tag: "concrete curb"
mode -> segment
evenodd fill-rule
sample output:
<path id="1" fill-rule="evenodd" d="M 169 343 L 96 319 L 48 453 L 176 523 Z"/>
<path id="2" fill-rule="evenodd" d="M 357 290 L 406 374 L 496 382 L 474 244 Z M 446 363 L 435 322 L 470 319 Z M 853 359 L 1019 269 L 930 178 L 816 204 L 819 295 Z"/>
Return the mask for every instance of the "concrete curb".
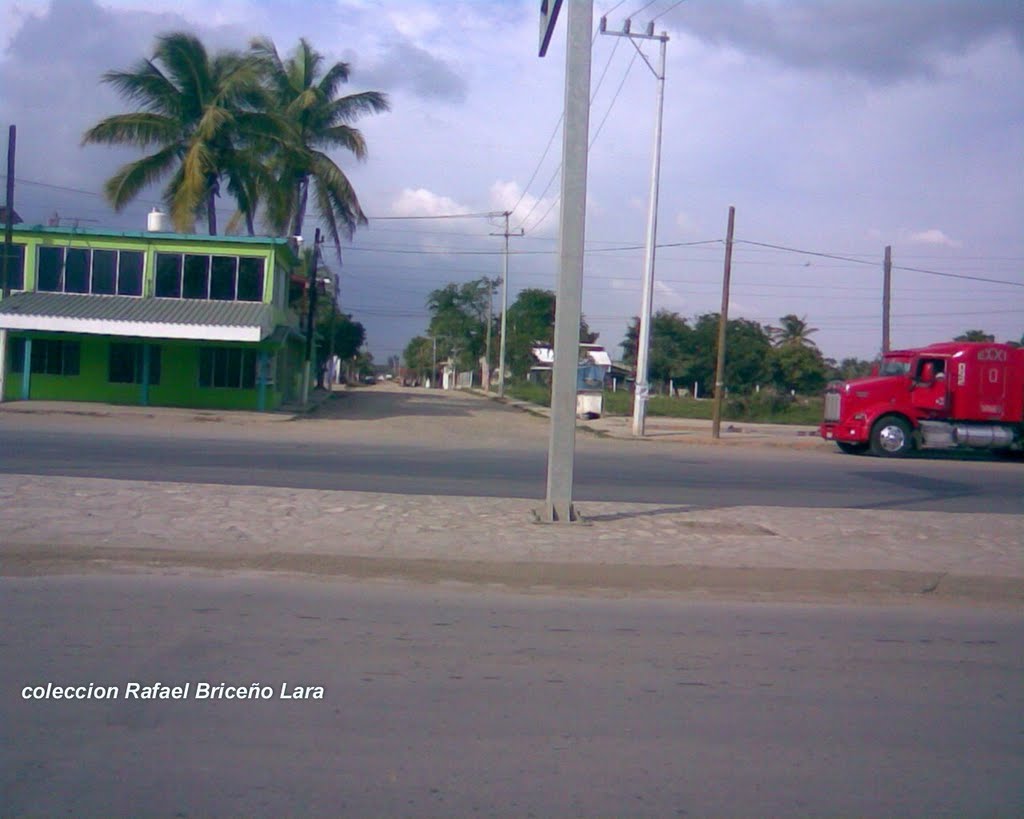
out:
<path id="1" fill-rule="evenodd" d="M 730 567 L 687 565 L 654 566 L 650 565 L 510 562 L 506 561 L 377 557 L 330 554 L 300 554 L 280 552 L 215 554 L 185 549 L 136 549 L 121 547 L 69 547 L 39 546 L 4 549 L 0 576 L 32 576 L 58 574 L 85 574 L 115 571 L 163 571 L 185 569 L 212 571 L 249 571 L 305 575 L 323 579 L 335 578 L 397 580 L 422 584 L 457 583 L 531 593 L 560 592 L 606 596 L 683 596 L 772 601 L 959 603 L 1019 609 L 1024 606 L 1024 579 L 915 571 Z"/>

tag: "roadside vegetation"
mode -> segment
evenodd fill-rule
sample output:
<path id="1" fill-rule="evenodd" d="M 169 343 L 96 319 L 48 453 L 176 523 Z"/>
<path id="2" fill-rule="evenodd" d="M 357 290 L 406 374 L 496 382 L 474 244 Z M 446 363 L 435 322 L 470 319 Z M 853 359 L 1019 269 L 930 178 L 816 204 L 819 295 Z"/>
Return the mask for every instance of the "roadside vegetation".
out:
<path id="1" fill-rule="evenodd" d="M 726 335 L 724 420 L 807 425 L 821 422 L 824 390 L 829 382 L 869 376 L 874 362 L 852 358 L 838 361 L 824 357 L 813 338 L 817 330 L 803 317 L 787 313 L 774 327 L 745 319 L 733 319 L 727 322 Z M 461 373 L 473 373 L 475 385 L 481 385 L 481 362 L 487 360 L 491 374 L 498 372 L 500 319 L 493 309 L 493 300 L 499 280 L 482 278 L 465 283 L 453 283 L 432 292 L 425 303 L 431 317 L 425 334 L 410 340 L 403 356 L 405 374 L 422 384 L 448 364 Z M 647 413 L 654 416 L 706 419 L 712 418 L 720 317 L 712 312 L 691 319 L 660 309 L 652 318 L 648 362 L 650 397 Z M 533 350 L 553 344 L 556 295 L 550 290 L 524 289 L 507 310 L 506 394 L 544 406 L 550 403 L 550 369 L 539 361 Z M 632 375 L 636 366 L 640 318 L 632 318 L 619 345 L 604 345 L 611 356 L 619 347 L 623 356 L 605 382 L 610 388 L 604 392 L 604 413 L 612 415 L 632 415 Z M 581 316 L 579 342 L 594 343 L 598 338 Z M 991 335 L 972 329 L 956 340 L 991 340 Z"/>
<path id="2" fill-rule="evenodd" d="M 765 394 L 727 398 L 723 403 L 723 420 L 737 422 L 790 424 L 795 425 L 815 425 L 821 422 L 823 403 L 822 397 L 788 398 Z M 694 399 L 688 396 L 674 397 L 653 394 L 649 399 L 647 410 L 649 416 L 711 420 L 713 413 L 713 401 L 709 399 Z M 514 398 L 544 406 L 550 406 L 550 387 L 539 383 L 516 382 L 507 387 L 506 394 Z M 604 414 L 615 416 L 631 416 L 633 411 L 633 394 L 625 390 L 607 391 L 603 393 Z"/>

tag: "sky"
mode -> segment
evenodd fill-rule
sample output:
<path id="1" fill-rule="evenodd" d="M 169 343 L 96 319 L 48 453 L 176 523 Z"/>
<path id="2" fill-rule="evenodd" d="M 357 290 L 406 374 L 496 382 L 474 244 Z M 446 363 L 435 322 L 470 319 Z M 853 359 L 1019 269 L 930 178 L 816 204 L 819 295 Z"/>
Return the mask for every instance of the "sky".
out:
<path id="1" fill-rule="evenodd" d="M 616 359 L 630 319 L 639 314 L 657 99 L 657 44 L 599 34 L 597 20 L 606 15 L 608 30 L 642 32 L 650 22 L 668 37 L 653 306 L 689 318 L 720 310 L 728 210 L 736 207 L 729 315 L 775 326 L 786 313 L 805 318 L 826 357 L 873 359 L 881 347 L 883 259 L 886 246 L 893 248 L 891 346 L 908 347 L 950 339 L 970 329 L 986 330 L 1002 342 L 1024 336 L 1024 3 L 1003 0 L 594 0 L 589 165 L 583 307 L 585 318 Z M 392 110 L 357 121 L 369 147 L 367 160 L 332 154 L 351 180 L 370 221 L 329 263 L 338 275 L 340 307 L 366 326 L 368 348 L 379 363 L 400 354 L 411 337 L 427 332 L 427 295 L 449 283 L 503 275 L 504 211 L 511 211 L 509 247 L 508 302 L 525 287 L 556 289 L 563 98 L 567 0 L 546 58 L 538 57 L 539 0 L 306 0 L 0 0 L 0 126 L 17 125 L 15 208 L 28 225 L 58 220 L 91 228 L 144 229 L 147 212 L 160 202 L 156 187 L 118 215 L 102 199 L 102 182 L 138 154 L 134 149 L 81 145 L 82 132 L 104 117 L 132 109 L 100 77 L 152 55 L 156 35 L 181 29 L 197 33 L 210 49 L 244 49 L 255 36 L 270 36 L 284 55 L 304 36 L 331 61 L 351 64 L 347 93 L 371 90 L 387 93 Z M 225 199 L 220 223 L 234 211 Z"/>

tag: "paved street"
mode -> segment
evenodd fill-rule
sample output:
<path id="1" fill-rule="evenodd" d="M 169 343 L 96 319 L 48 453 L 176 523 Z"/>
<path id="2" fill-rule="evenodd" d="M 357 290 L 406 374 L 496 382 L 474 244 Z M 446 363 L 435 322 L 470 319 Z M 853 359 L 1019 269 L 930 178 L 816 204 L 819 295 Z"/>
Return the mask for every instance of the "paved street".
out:
<path id="1" fill-rule="evenodd" d="M 379 386 L 338 394 L 310 415 L 283 424 L 274 416 L 78 406 L 79 415 L 20 412 L 16 402 L 0 410 L 0 472 L 150 481 L 158 463 L 160 481 L 420 495 L 472 496 L 537 500 L 544 497 L 549 421 L 475 395 Z M 624 418 L 607 418 L 585 423 L 578 435 L 573 497 L 580 501 L 652 503 L 706 509 L 747 506 L 1024 514 L 1024 473 L 1018 465 L 974 457 L 913 458 L 897 462 L 845 456 L 804 429 L 764 425 L 727 425 L 722 444 L 712 446 L 708 423 L 652 419 L 652 437 L 634 442 Z M 604 438 L 585 430 L 598 427 Z"/>
<path id="2" fill-rule="evenodd" d="M 590 497 L 578 503 L 585 523 L 546 526 L 533 518 L 544 484 L 515 470 L 544 460 L 546 420 L 480 396 L 374 387 L 334 399 L 307 416 L 36 404 L 0 406 L 0 593 L 5 604 L 0 636 L 0 800 L 5 815 L 631 815 L 1009 815 L 1024 805 L 1024 747 L 1019 729 L 1024 623 L 1024 515 L 1019 507 L 1020 465 L 973 459 L 890 461 L 844 457 L 812 439 L 779 429 L 732 430 L 724 443 L 712 446 L 694 425 L 640 443 L 579 432 L 581 461 L 619 468 L 616 485 L 638 492 L 659 469 L 683 468 L 685 501 Z M 128 689 L 158 684 L 190 691 L 180 700 L 128 699 Z M 117 698 L 55 700 L 54 689 L 117 688 Z M 318 484 L 344 469 L 391 492 Z M 259 700 L 197 698 L 202 686 L 256 690 Z M 745 503 L 722 487 L 733 492 L 773 483 L 769 504 Z M 846 498 L 815 489 L 831 470 L 851 483 Z M 487 494 L 488 481 L 522 492 Z M 295 699 L 296 688 L 323 699 Z"/>
<path id="3" fill-rule="evenodd" d="M 236 454 L 268 437 L 311 454 L 339 440 L 377 448 L 394 458 L 381 478 L 415 472 L 418 494 L 207 483 L 203 476 L 219 474 L 217 459 L 203 462 L 188 484 L 173 479 L 174 456 L 136 459 L 135 480 L 94 478 L 75 459 L 58 460 L 58 475 L 0 473 L 0 527 L 4 573 L 28 574 L 130 567 L 189 565 L 219 570 L 276 568 L 313 574 L 498 583 L 517 588 L 560 588 L 638 593 L 728 594 L 759 599 L 945 599 L 1016 605 L 1024 603 L 1024 518 L 1014 493 L 1023 478 L 1018 464 L 926 461 L 910 465 L 837 455 L 829 449 L 789 452 L 776 446 L 722 447 L 609 441 L 580 435 L 581 450 L 621 447 L 632 453 L 664 450 L 666 463 L 688 464 L 697 487 L 724 464 L 762 476 L 738 480 L 742 488 L 758 482 L 792 487 L 791 470 L 841 468 L 867 471 L 886 501 L 855 508 L 802 505 L 797 497 L 782 505 L 744 504 L 740 498 L 688 502 L 688 482 L 669 503 L 593 499 L 577 503 L 586 525 L 554 526 L 535 523 L 544 481 L 533 481 L 527 497 L 486 496 L 486 486 L 467 485 L 466 494 L 444 493 L 443 469 L 435 479 L 430 461 L 397 455 L 409 440 L 432 445 L 439 462 L 454 444 L 484 462 L 496 457 L 500 468 L 509 452 L 544 452 L 545 421 L 496 404 L 476 395 L 375 388 L 353 392 L 297 422 L 288 417 L 91 407 L 92 415 L 21 414 L 33 405 L 4 405 L 0 426 L 53 438 L 52 452 L 64 448 L 70 426 L 83 441 L 99 437 L 108 451 L 137 448 L 139 428 L 165 449 L 229 445 Z M 1015 514 L 986 511 L 980 501 L 961 513 L 918 511 L 913 487 L 902 487 L 905 469 L 935 505 L 972 498 L 972 492 L 995 492 Z M 348 465 L 339 457 L 331 469 L 342 473 Z M 629 488 L 629 466 L 620 482 Z"/>
<path id="4" fill-rule="evenodd" d="M 506 595 L 492 590 L 346 581 L 326 583 L 253 573 L 223 575 L 169 569 L 148 574 L 0 579 L 4 608 L 0 678 L 0 797 L 4 815 L 162 816 L 963 816 L 1016 815 L 1024 801 L 1024 738 L 1020 733 L 1024 639 L 1019 613 L 928 607 L 801 606 Z M 24 699 L 22 689 L 46 684 L 116 686 L 118 698 L 77 700 Z M 258 700 L 197 698 L 203 682 L 270 691 Z M 129 699 L 132 683 L 192 687 L 184 700 Z M 281 686 L 322 689 L 323 699 L 284 699 Z"/>

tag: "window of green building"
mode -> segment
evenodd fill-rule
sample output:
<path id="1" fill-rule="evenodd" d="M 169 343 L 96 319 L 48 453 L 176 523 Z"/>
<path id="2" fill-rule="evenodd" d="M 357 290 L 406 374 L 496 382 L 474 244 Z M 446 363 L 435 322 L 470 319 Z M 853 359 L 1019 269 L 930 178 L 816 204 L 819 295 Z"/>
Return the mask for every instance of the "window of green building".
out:
<path id="1" fill-rule="evenodd" d="M 149 360 L 148 385 L 159 385 L 161 374 L 161 347 L 154 345 L 145 345 L 137 343 L 111 343 L 109 350 L 108 369 L 108 380 L 112 383 L 131 383 L 140 384 L 144 383 L 144 370 L 145 352 L 148 348 Z"/>
<path id="2" fill-rule="evenodd" d="M 193 254 L 158 253 L 156 261 L 156 297 L 230 301 L 250 301 L 259 302 L 263 300 L 265 262 L 262 258 Z"/>
<path id="3" fill-rule="evenodd" d="M 71 248 L 47 246 L 37 249 L 37 290 L 50 292 L 87 293 L 99 295 L 119 295 L 142 296 L 142 275 L 144 254 L 140 251 Z"/>
<path id="4" fill-rule="evenodd" d="M 239 348 L 223 348 L 208 347 L 200 349 L 199 387 L 218 387 L 251 389 L 255 387 L 256 381 L 257 351 L 253 350 L 246 350 Z"/>
<path id="5" fill-rule="evenodd" d="M 39 374 L 78 376 L 80 371 L 80 342 L 49 339 L 34 339 L 31 348 L 30 373 Z M 11 340 L 11 349 L 10 372 L 23 374 L 26 338 L 16 337 Z"/>
<path id="6" fill-rule="evenodd" d="M 11 244 L 9 252 L 5 249 L 9 246 L 0 244 L 0 272 L 4 261 L 4 256 L 6 252 L 7 274 L 7 287 L 11 290 L 24 290 L 24 270 L 25 246 L 20 244 Z M 4 283 L 0 282 L 0 287 Z"/>

